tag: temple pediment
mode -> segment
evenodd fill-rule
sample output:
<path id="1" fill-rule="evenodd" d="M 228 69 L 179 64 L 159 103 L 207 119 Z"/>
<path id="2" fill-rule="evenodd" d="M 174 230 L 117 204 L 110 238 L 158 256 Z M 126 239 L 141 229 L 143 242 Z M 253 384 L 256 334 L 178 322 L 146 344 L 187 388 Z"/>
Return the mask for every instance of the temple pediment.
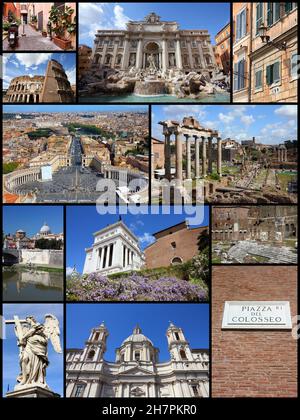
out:
<path id="1" fill-rule="evenodd" d="M 126 375 L 143 376 L 147 376 L 151 375 L 155 376 L 153 372 L 149 370 L 139 366 L 136 366 L 119 373 L 119 376 Z"/>

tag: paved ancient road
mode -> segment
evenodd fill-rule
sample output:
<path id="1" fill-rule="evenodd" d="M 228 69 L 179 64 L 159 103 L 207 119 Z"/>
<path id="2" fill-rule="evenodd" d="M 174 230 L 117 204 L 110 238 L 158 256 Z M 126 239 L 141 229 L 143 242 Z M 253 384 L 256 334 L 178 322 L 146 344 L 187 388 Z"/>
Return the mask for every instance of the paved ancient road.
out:
<path id="1" fill-rule="evenodd" d="M 3 50 L 6 51 L 39 51 L 37 50 L 44 51 L 62 51 L 62 49 L 57 46 L 47 37 L 43 37 L 40 32 L 36 31 L 29 25 L 25 25 L 25 32 L 26 36 L 22 36 L 23 30 L 23 25 L 19 25 L 19 31 L 18 46 L 14 49 L 9 46 L 7 37 L 3 42 Z"/>

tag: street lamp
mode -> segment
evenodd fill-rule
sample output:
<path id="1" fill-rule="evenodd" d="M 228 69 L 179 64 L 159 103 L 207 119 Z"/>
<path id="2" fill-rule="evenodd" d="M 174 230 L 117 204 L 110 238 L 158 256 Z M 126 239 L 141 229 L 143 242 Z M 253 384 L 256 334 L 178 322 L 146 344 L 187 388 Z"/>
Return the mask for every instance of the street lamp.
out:
<path id="1" fill-rule="evenodd" d="M 287 46 L 287 44 L 285 41 L 280 43 L 275 42 L 270 40 L 270 36 L 268 35 L 267 34 L 268 28 L 263 23 L 259 26 L 258 31 L 258 33 L 261 39 L 262 43 L 272 46 L 278 49 L 279 50 L 286 50 Z"/>

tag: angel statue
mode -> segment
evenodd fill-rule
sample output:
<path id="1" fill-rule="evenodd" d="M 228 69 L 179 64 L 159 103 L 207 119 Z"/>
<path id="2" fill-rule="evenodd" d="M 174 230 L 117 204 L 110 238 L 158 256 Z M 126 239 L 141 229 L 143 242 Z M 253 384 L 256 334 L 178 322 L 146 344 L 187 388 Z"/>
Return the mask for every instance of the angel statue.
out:
<path id="1" fill-rule="evenodd" d="M 6 321 L 6 324 L 14 324 L 15 333 L 17 338 L 17 343 L 20 350 L 19 355 L 20 372 L 17 378 L 18 383 L 15 387 L 15 391 L 26 388 L 35 386 L 44 388 L 50 390 L 46 382 L 46 369 L 49 365 L 48 354 L 48 341 L 50 340 L 54 349 L 58 353 L 62 353 L 62 347 L 61 349 L 59 323 L 58 319 L 52 314 L 46 314 L 44 324 L 39 324 L 33 316 L 27 316 L 25 320 L 21 320 L 16 316 L 14 316 L 14 320 Z"/>

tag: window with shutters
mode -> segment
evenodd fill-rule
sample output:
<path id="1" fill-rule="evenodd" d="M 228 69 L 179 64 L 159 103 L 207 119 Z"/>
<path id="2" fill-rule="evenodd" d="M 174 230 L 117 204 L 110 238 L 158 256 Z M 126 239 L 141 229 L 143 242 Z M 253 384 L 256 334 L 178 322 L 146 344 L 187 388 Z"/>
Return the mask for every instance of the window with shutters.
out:
<path id="1" fill-rule="evenodd" d="M 289 13 L 296 8 L 297 4 L 298 3 L 292 2 L 285 2 L 284 5 L 284 10 L 287 15 Z"/>
<path id="2" fill-rule="evenodd" d="M 263 7 L 264 3 L 263 2 L 259 2 L 257 3 L 256 4 L 256 35 L 258 35 L 258 31 L 260 26 L 264 23 L 263 14 Z"/>
<path id="3" fill-rule="evenodd" d="M 75 398 L 82 397 L 85 386 L 86 385 L 80 384 L 79 383 L 76 387 L 74 395 Z"/>
<path id="4" fill-rule="evenodd" d="M 262 69 L 260 69 L 255 71 L 255 90 L 259 90 L 262 89 L 262 76 L 263 72 Z"/>
<path id="5" fill-rule="evenodd" d="M 293 80 L 297 79 L 298 73 L 298 61 L 297 56 L 298 58 L 297 52 L 293 52 L 295 53 L 292 53 L 290 61 L 290 71 L 292 80 Z"/>
<path id="6" fill-rule="evenodd" d="M 245 88 L 246 86 L 245 79 L 246 81 L 245 68 L 245 60 L 244 58 L 234 64 L 234 91 L 237 91 Z"/>
<path id="7" fill-rule="evenodd" d="M 270 2 L 268 2 L 267 5 L 267 25 L 270 26 L 277 22 L 280 18 L 280 2 L 274 2 L 276 3 Z"/>
<path id="8" fill-rule="evenodd" d="M 242 38 L 246 35 L 246 9 L 243 9 L 238 15 L 237 13 L 236 22 L 236 41 L 237 41 Z"/>
<path id="9" fill-rule="evenodd" d="M 266 67 L 266 84 L 269 85 L 280 82 L 280 62 L 278 61 Z"/>

